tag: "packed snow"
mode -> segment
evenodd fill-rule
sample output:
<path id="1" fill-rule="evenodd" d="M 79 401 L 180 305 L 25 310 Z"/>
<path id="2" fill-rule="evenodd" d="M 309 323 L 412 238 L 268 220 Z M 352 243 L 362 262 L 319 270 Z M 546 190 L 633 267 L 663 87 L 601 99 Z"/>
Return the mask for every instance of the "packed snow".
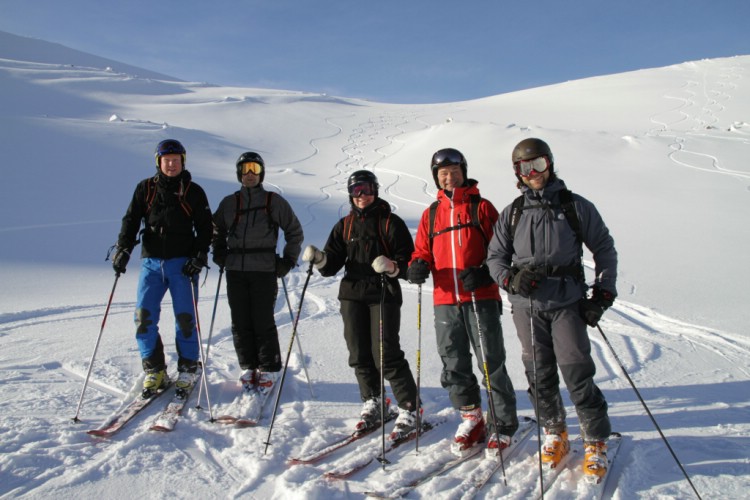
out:
<path id="1" fill-rule="evenodd" d="M 222 197 L 238 189 L 233 162 L 242 151 L 255 150 L 267 161 L 266 187 L 288 198 L 304 227 L 306 244 L 322 246 L 333 224 L 349 210 L 344 182 L 353 170 L 370 169 L 378 176 L 383 196 L 414 232 L 420 215 L 437 194 L 428 168 L 432 152 L 446 146 L 462 150 L 483 195 L 501 209 L 517 195 L 509 157 L 514 144 L 526 137 L 542 137 L 553 148 L 557 170 L 568 186 L 596 204 L 614 236 L 620 259 L 619 298 L 600 323 L 606 336 L 590 329 L 599 385 L 609 401 L 613 428 L 625 437 L 606 492 L 610 498 L 692 498 L 696 496 L 624 374 L 626 370 L 702 498 L 745 498 L 750 484 L 750 342 L 746 301 L 750 271 L 743 258 L 750 242 L 750 56 L 706 60 L 569 82 L 471 101 L 425 105 L 394 105 L 305 92 L 220 86 L 174 79 L 61 47 L 0 32 L 0 111 L 3 181 L 0 185 L 0 339 L 0 495 L 5 498 L 361 498 L 368 491 L 401 481 L 429 467 L 429 457 L 445 447 L 460 420 L 439 383 L 440 361 L 435 349 L 430 280 L 422 289 L 421 333 L 418 328 L 417 286 L 404 283 L 401 339 L 414 372 L 418 350 L 425 418 L 444 422 L 421 438 L 386 455 L 391 464 L 374 463 L 345 481 L 327 481 L 322 474 L 378 445 L 379 433 L 314 465 L 287 465 L 287 460 L 351 432 L 361 406 L 353 372 L 348 366 L 337 297 L 339 277 L 323 278 L 314 271 L 305 290 L 307 266 L 301 265 L 288 276 L 289 308 L 281 286 L 276 308 L 282 354 L 291 358 L 270 437 L 271 407 L 258 428 L 237 428 L 211 422 L 237 395 L 239 369 L 232 344 L 226 292 L 214 265 L 200 288 L 199 310 L 204 344 L 211 343 L 207 369 L 208 393 L 195 394 L 172 434 L 147 430 L 164 401 L 158 401 L 111 439 L 97 439 L 85 434 L 111 416 L 139 388 L 141 372 L 132 319 L 138 270 L 136 258 L 117 282 L 106 256 L 137 181 L 154 173 L 153 149 L 162 138 L 177 138 L 187 147 L 187 166 L 215 208 Z M 476 498 L 529 498 L 539 493 L 535 436 L 506 467 L 507 486 L 499 473 Z M 452 499 L 461 497 L 477 462 L 471 462 L 414 490 L 410 498 Z M 509 370 L 517 392 L 520 415 L 532 415 L 515 331 L 506 305 L 503 323 Z M 564 470 L 547 495 L 551 498 L 583 498 L 580 470 Z M 172 309 L 165 307 L 160 327 L 170 361 L 176 362 Z M 100 331 L 101 337 L 80 411 L 78 404 Z M 571 434 L 579 432 L 573 406 L 567 401 Z M 292 343 L 293 318 L 300 309 L 296 340 Z M 113 291 L 112 306 L 104 323 L 106 304 Z"/>

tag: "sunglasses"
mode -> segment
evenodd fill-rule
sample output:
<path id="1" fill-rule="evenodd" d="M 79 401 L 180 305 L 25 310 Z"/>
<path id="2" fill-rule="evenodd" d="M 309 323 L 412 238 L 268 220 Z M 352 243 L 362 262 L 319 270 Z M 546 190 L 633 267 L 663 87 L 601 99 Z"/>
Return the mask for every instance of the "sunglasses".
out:
<path id="1" fill-rule="evenodd" d="M 440 167 L 454 165 L 461 165 L 464 161 L 464 159 L 460 152 L 453 149 L 444 149 L 446 150 L 441 150 L 434 154 L 432 162 L 432 167 Z"/>
<path id="2" fill-rule="evenodd" d="M 366 182 L 358 183 L 352 185 L 348 188 L 350 196 L 353 198 L 357 198 L 361 196 L 370 196 L 375 195 L 375 188 L 372 183 Z"/>
<path id="3" fill-rule="evenodd" d="M 247 162 L 242 164 L 241 165 L 241 174 L 244 175 L 250 173 L 254 173 L 252 174 L 259 175 L 263 170 L 263 166 L 256 162 Z"/>
<path id="4" fill-rule="evenodd" d="M 545 172 L 549 167 L 549 159 L 545 156 L 541 156 L 530 160 L 522 160 L 514 164 L 515 172 L 522 177 L 528 177 L 535 173 L 539 174 Z"/>

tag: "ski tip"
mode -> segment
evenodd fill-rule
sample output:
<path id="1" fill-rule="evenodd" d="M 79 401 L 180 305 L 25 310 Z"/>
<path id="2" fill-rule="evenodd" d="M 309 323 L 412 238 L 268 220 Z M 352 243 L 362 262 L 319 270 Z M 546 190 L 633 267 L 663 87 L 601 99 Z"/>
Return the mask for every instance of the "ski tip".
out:
<path id="1" fill-rule="evenodd" d="M 154 425 L 150 427 L 151 432 L 152 431 L 161 432 L 170 432 L 174 429 L 165 426 L 159 425 Z"/>
<path id="2" fill-rule="evenodd" d="M 94 429 L 86 431 L 87 434 L 95 437 L 104 438 L 110 437 L 110 433 L 104 430 Z"/>
<path id="3" fill-rule="evenodd" d="M 253 427 L 257 426 L 259 422 L 254 420 L 246 419 L 236 419 L 234 422 L 235 426 L 240 428 Z"/>

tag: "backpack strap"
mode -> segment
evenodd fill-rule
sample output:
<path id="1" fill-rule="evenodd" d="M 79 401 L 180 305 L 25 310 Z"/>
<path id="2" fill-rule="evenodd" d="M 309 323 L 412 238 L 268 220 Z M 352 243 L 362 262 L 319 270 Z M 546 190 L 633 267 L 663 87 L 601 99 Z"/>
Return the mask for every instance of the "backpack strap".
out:
<path id="1" fill-rule="evenodd" d="M 485 232 L 480 223 L 479 210 L 479 205 L 482 199 L 480 195 L 476 194 L 472 194 L 469 199 L 470 205 L 470 213 L 471 221 L 467 223 L 459 223 L 453 226 L 447 227 L 438 231 L 434 230 L 435 221 L 437 208 L 440 202 L 436 201 L 430 205 L 428 218 L 429 238 L 429 245 L 430 251 L 432 254 L 432 246 L 434 237 L 447 232 L 461 229 L 467 227 L 472 227 L 479 230 L 486 244 L 489 243 L 490 239 Z"/>
<path id="2" fill-rule="evenodd" d="M 572 194 L 570 190 L 565 189 L 560 192 L 559 197 L 560 195 L 561 208 L 570 226 L 574 232 L 579 243 L 583 244 L 583 237 L 580 222 L 576 212 Z"/>
<path id="3" fill-rule="evenodd" d="M 391 254 L 390 248 L 387 242 L 387 238 L 390 225 L 391 213 L 389 212 L 387 217 L 384 220 L 381 213 L 379 216 L 379 225 L 378 223 L 379 237 L 386 257 L 390 258 Z"/>

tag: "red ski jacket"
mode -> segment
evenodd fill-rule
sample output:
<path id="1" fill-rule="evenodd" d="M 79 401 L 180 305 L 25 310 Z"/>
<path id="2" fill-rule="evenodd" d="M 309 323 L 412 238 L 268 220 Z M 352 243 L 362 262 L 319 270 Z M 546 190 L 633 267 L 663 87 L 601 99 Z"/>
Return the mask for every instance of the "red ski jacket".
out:
<path id="1" fill-rule="evenodd" d="M 443 189 L 437 195 L 438 203 L 434 218 L 433 237 L 430 238 L 429 208 L 422 214 L 415 242 L 415 247 L 410 264 L 417 259 L 421 259 L 429 263 L 434 285 L 433 300 L 435 305 L 450 305 L 471 301 L 471 293 L 464 290 L 459 274 L 466 268 L 485 264 L 488 244 L 493 234 L 493 227 L 498 218 L 498 212 L 491 202 L 480 197 L 476 181 L 470 179 L 465 187 L 455 189 L 449 198 Z M 491 299 L 500 300 L 498 285 L 494 284 L 475 290 L 476 300 Z M 477 205 L 478 222 L 472 219 L 472 197 Z"/>

